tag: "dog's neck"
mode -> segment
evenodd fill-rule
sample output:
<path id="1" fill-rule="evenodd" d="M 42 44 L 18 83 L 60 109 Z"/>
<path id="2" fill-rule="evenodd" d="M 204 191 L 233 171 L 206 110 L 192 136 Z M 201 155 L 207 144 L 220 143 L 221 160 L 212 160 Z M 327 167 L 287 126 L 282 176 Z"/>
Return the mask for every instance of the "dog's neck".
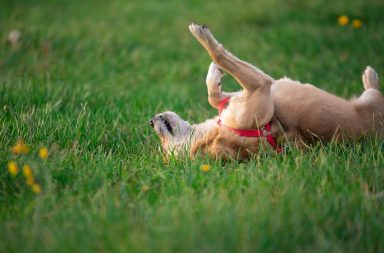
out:
<path id="1" fill-rule="evenodd" d="M 216 118 L 210 119 L 198 124 L 193 124 L 192 126 L 191 137 L 191 141 L 192 143 L 197 141 L 202 138 L 210 131 L 217 127 L 217 116 Z"/>
<path id="2" fill-rule="evenodd" d="M 214 136 L 217 127 L 220 127 L 217 122 L 219 117 L 214 117 L 216 118 L 209 119 L 201 123 L 190 125 L 190 134 L 182 136 L 173 140 L 169 147 L 168 150 L 172 150 L 172 154 L 178 155 L 183 152 L 187 152 L 195 145 L 208 136 Z M 271 121 L 269 130 L 273 137 L 280 137 L 284 132 L 280 125 L 274 117 Z M 273 140 L 274 144 L 276 141 L 274 138 Z M 277 148 L 274 146 L 275 150 Z"/>

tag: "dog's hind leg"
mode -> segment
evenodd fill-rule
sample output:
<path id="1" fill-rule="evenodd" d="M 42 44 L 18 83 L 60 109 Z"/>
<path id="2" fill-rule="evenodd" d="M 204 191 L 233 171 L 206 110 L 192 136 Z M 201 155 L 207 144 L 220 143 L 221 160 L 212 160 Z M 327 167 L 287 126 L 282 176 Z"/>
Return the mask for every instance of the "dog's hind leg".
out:
<path id="1" fill-rule="evenodd" d="M 368 66 L 365 70 L 362 76 L 363 83 L 365 90 L 357 99 L 352 100 L 353 103 L 358 113 L 363 125 L 365 130 L 371 129 L 376 134 L 380 136 L 384 136 L 384 98 L 382 94 L 379 89 L 379 78 L 375 70 Z"/>
<path id="2" fill-rule="evenodd" d="M 206 82 L 208 94 L 208 100 L 211 105 L 215 108 L 218 109 L 220 102 L 227 98 L 231 97 L 237 94 L 239 94 L 239 92 L 234 92 L 230 93 L 224 92 L 222 90 L 221 79 L 223 75 L 222 71 L 219 68 L 214 62 L 212 62 L 209 67 L 206 79 Z"/>
<path id="3" fill-rule="evenodd" d="M 213 36 L 207 27 L 195 24 L 191 24 L 189 28 L 191 32 L 195 37 L 203 46 L 207 50 L 209 54 L 216 64 L 218 64 L 220 67 L 233 76 L 246 91 L 253 91 L 257 89 L 267 87 L 269 93 L 269 88 L 273 81 L 273 79 L 262 71 L 254 66 L 246 62 L 239 59 L 225 49 Z"/>
<path id="4" fill-rule="evenodd" d="M 374 69 L 372 67 L 368 66 L 367 67 L 362 76 L 363 83 L 365 90 L 367 90 L 371 88 L 379 90 L 379 80 L 378 75 Z"/>
<path id="5" fill-rule="evenodd" d="M 355 100 L 356 105 L 361 108 L 369 108 L 369 110 L 373 110 L 374 111 L 379 112 L 384 115 L 384 99 L 382 94 L 379 89 L 379 78 L 375 70 L 372 68 L 368 66 L 365 70 L 362 76 L 363 83 L 365 90 L 360 96 L 360 97 Z"/>

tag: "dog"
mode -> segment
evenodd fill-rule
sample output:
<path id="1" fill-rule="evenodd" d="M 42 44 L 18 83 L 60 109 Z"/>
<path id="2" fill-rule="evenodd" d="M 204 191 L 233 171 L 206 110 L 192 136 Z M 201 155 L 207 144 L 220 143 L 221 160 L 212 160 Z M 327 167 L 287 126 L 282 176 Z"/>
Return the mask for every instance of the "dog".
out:
<path id="1" fill-rule="evenodd" d="M 384 99 L 382 94 L 379 90 L 379 78 L 374 69 L 368 66 L 362 76 L 364 91 L 358 98 L 347 100 L 333 95 L 310 84 L 305 84 L 286 78 L 276 80 L 256 67 L 235 57 L 218 42 L 207 27 L 194 23 L 189 26 L 190 32 L 206 50 L 213 61 L 209 67 L 206 79 L 209 103 L 219 111 L 218 116 L 201 123 L 192 125 L 173 112 L 168 111 L 154 116 L 149 122 L 161 140 L 163 150 L 167 157 L 171 155 L 178 156 L 187 154 L 194 158 L 197 154 L 208 155 L 217 159 L 236 159 L 245 160 L 262 152 L 284 152 L 284 147 L 289 143 L 293 143 L 299 149 L 309 147 L 313 143 L 319 141 L 328 141 L 345 139 L 354 140 L 371 135 L 383 138 L 384 132 Z M 242 88 L 239 92 L 229 93 L 222 90 L 221 79 L 224 70 L 235 78 Z"/>

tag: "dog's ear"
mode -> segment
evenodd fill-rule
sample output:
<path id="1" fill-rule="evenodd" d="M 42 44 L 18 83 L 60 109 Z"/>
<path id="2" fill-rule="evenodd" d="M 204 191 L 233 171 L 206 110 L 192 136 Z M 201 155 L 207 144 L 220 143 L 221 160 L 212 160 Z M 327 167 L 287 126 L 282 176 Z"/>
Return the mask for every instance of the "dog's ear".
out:
<path id="1" fill-rule="evenodd" d="M 224 129 L 217 137 L 214 141 L 212 145 L 210 150 L 212 154 L 216 159 L 225 160 L 235 160 L 239 159 L 241 160 L 245 160 L 249 159 L 250 154 L 250 150 L 253 147 L 249 147 L 241 141 L 242 137 L 240 137 Z"/>
<path id="2" fill-rule="evenodd" d="M 193 158 L 200 154 L 201 155 L 207 155 L 211 156 L 211 152 L 210 151 L 212 144 L 218 135 L 219 133 L 219 127 L 215 127 L 214 129 L 207 134 L 202 138 L 197 141 L 192 145 L 190 153 L 191 158 Z"/>
<path id="3" fill-rule="evenodd" d="M 259 153 L 274 152 L 273 148 L 262 138 L 254 138 L 242 137 L 235 134 L 227 130 L 224 130 L 219 133 L 210 147 L 210 151 L 211 155 L 217 159 L 226 160 L 248 160 Z"/>
<path id="4" fill-rule="evenodd" d="M 243 141 L 244 137 L 240 137 L 222 128 L 217 127 L 209 133 L 203 138 L 195 143 L 191 148 L 190 154 L 192 159 L 200 155 L 204 156 L 208 155 L 210 157 L 214 159 L 227 161 L 240 159 L 245 160 L 249 159 L 252 153 L 253 152 L 258 153 L 259 149 L 258 139 L 251 142 L 258 142 L 249 144 L 249 140 Z"/>

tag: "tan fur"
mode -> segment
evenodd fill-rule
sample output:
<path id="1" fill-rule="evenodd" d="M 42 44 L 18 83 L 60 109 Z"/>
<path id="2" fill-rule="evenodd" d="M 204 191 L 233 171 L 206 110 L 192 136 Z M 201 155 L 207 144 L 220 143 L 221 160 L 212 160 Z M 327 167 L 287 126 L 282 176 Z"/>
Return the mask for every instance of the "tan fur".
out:
<path id="1" fill-rule="evenodd" d="M 224 125 L 238 129 L 257 129 L 271 121 L 272 133 L 280 144 L 292 142 L 301 149 L 318 140 L 329 141 L 343 138 L 350 139 L 358 139 L 372 134 L 382 138 L 384 134 L 384 99 L 379 89 L 379 81 L 376 72 L 368 66 L 362 77 L 365 90 L 359 98 L 348 100 L 338 97 L 316 87 L 286 78 L 275 80 L 254 66 L 237 58 L 230 53 L 220 44 L 216 40 L 207 28 L 194 24 L 189 27 L 191 32 L 207 51 L 214 61 L 210 66 L 207 77 L 208 99 L 211 105 L 217 109 L 221 100 L 226 97 L 231 97 L 228 107 L 222 112 L 221 120 Z M 211 123 L 205 123 L 192 126 L 199 132 L 192 138 L 190 150 L 192 157 L 201 152 L 220 159 L 247 159 L 254 154 L 272 149 L 264 138 L 258 138 L 240 137 L 224 127 Z M 234 93 L 222 92 L 220 79 L 222 75 L 220 69 L 230 73 L 239 83 L 244 90 Z"/>
<path id="2" fill-rule="evenodd" d="M 272 149 L 266 141 L 261 138 L 256 138 L 240 137 L 234 133 L 228 130 L 218 127 L 214 130 L 194 144 L 191 149 L 191 156 L 194 157 L 198 154 L 207 155 L 213 158 L 217 159 L 230 160 L 235 159 L 246 160 L 253 156 L 261 151 L 267 151 L 271 153 Z"/>
<path id="3" fill-rule="evenodd" d="M 222 120 L 229 126 L 240 129 L 251 129 L 264 125 L 270 121 L 274 114 L 286 128 L 284 132 L 280 131 L 273 133 L 281 141 L 285 137 L 296 142 L 301 147 L 308 143 L 321 139 L 327 141 L 344 137 L 355 139 L 374 133 L 383 135 L 384 100 L 381 94 L 377 89 L 379 85 L 373 85 L 373 89 L 366 85 L 367 81 L 363 82 L 367 89 L 360 98 L 350 101 L 332 95 L 309 84 L 303 84 L 286 78 L 275 81 L 270 77 L 255 67 L 238 59 L 225 50 L 223 46 L 216 41 L 207 29 L 193 23 L 189 28 L 193 34 L 206 49 L 215 63 L 235 77 L 244 89 L 241 95 L 237 95 L 232 99 L 227 113 Z M 216 157 L 222 157 L 243 158 L 247 156 L 245 150 L 251 153 L 257 153 L 261 143 L 265 143 L 265 139 L 240 137 L 223 128 L 218 128 L 214 141 L 210 135 L 206 137 L 210 139 L 208 151 Z M 205 140 L 201 140 L 192 147 L 192 151 L 197 150 L 201 143 L 205 143 Z"/>

